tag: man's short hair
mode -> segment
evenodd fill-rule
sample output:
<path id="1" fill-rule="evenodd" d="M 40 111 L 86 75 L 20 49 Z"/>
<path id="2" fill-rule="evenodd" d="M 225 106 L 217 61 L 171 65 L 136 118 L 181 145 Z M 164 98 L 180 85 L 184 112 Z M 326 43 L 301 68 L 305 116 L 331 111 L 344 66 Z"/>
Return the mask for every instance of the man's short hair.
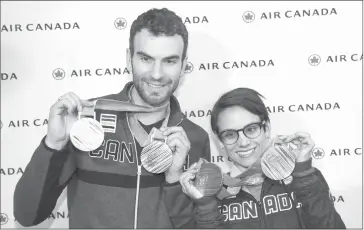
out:
<path id="1" fill-rule="evenodd" d="M 261 98 L 265 98 L 261 94 L 254 90 L 249 88 L 237 88 L 226 93 L 221 96 L 218 100 L 213 107 L 211 114 L 211 127 L 214 133 L 218 133 L 217 120 L 219 113 L 223 110 L 227 108 L 235 106 L 239 106 L 256 115 L 260 117 L 261 121 L 270 122 L 269 115 L 265 105 Z"/>
<path id="2" fill-rule="evenodd" d="M 130 31 L 129 43 L 129 47 L 132 57 L 134 52 L 134 38 L 137 32 L 139 32 L 143 29 L 146 29 L 155 36 L 173 36 L 176 34 L 181 36 L 184 43 L 184 47 L 182 57 L 183 61 L 186 55 L 188 44 L 188 31 L 181 18 L 172 11 L 165 8 L 161 9 L 156 9 L 154 8 L 149 10 L 138 16 L 138 18 L 132 23 Z"/>

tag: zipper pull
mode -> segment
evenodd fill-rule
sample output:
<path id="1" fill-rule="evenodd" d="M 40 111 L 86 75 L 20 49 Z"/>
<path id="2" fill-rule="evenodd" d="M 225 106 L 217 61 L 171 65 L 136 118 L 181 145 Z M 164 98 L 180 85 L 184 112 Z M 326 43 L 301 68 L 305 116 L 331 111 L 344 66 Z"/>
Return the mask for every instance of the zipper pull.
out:
<path id="1" fill-rule="evenodd" d="M 138 165 L 137 170 L 137 175 L 141 175 L 141 165 Z"/>

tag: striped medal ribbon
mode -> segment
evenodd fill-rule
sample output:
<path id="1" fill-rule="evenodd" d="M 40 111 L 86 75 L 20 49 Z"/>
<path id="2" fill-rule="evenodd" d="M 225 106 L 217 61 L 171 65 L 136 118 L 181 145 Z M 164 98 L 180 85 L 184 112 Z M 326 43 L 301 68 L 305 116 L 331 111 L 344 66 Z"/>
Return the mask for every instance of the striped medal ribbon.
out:
<path id="1" fill-rule="evenodd" d="M 78 112 L 78 118 L 71 128 L 70 133 L 70 139 L 73 145 L 78 149 L 82 151 L 93 151 L 101 146 L 105 136 L 104 131 L 105 128 L 102 126 L 100 122 L 95 119 L 96 117 L 95 110 L 102 110 L 122 112 L 141 112 L 148 113 L 158 111 L 164 107 L 149 107 L 137 105 L 129 101 L 122 101 L 107 99 L 98 99 L 94 101 L 94 107 L 84 107 L 82 111 Z"/>

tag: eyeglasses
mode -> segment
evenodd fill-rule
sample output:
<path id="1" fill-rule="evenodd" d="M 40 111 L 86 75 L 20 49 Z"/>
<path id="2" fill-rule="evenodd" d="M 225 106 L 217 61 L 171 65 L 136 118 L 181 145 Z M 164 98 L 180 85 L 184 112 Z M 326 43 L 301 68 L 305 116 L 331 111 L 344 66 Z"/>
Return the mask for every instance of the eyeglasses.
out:
<path id="1" fill-rule="evenodd" d="M 264 124 L 264 120 L 263 122 L 252 123 L 239 130 L 235 130 L 231 129 L 225 130 L 218 134 L 219 139 L 225 144 L 227 145 L 231 145 L 236 143 L 238 141 L 239 137 L 239 132 L 242 131 L 247 138 L 252 139 L 253 139 L 259 136 L 261 132 L 261 129 Z"/>

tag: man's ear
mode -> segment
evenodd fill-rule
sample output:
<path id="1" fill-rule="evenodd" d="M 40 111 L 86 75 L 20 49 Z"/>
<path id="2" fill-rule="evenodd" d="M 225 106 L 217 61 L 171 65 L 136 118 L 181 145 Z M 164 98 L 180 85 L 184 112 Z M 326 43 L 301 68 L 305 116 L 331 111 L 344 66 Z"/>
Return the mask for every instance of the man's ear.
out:
<path id="1" fill-rule="evenodd" d="M 180 76 L 182 77 L 186 74 L 185 70 L 188 60 L 187 54 L 186 56 L 182 62 L 182 66 Z"/>
<path id="2" fill-rule="evenodd" d="M 127 69 L 130 71 L 128 72 L 132 72 L 132 56 L 129 48 L 127 48 L 126 51 L 126 63 Z"/>

